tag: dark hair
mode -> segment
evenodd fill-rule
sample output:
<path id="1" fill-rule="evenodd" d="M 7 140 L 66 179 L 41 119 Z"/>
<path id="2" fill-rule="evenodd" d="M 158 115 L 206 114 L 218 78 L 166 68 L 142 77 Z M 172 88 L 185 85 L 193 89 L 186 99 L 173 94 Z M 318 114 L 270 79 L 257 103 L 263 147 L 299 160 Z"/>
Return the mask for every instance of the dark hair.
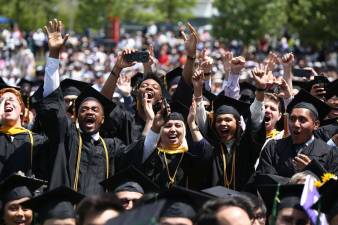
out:
<path id="1" fill-rule="evenodd" d="M 82 200 L 79 204 L 77 208 L 77 212 L 80 225 L 84 223 L 86 217 L 91 214 L 99 214 L 105 211 L 106 210 L 112 209 L 119 212 L 123 212 L 125 210 L 124 209 L 120 201 L 117 197 L 110 193 L 104 193 L 104 194 L 93 196 L 88 197 Z"/>
<path id="2" fill-rule="evenodd" d="M 237 207 L 242 209 L 247 213 L 249 218 L 253 218 L 254 217 L 254 213 L 247 199 L 241 196 L 232 196 L 231 198 L 211 200 L 204 204 L 204 205 L 198 214 L 195 221 L 195 225 L 209 225 L 211 224 L 216 225 L 220 225 L 220 224 L 216 216 L 217 212 L 223 207 L 227 206 L 232 207 Z"/>
<path id="3" fill-rule="evenodd" d="M 261 210 L 263 214 L 266 214 L 267 212 L 267 210 L 263 200 L 259 197 L 251 193 L 245 192 L 241 192 L 242 196 L 247 199 L 252 208 L 254 212 L 259 209 Z"/>

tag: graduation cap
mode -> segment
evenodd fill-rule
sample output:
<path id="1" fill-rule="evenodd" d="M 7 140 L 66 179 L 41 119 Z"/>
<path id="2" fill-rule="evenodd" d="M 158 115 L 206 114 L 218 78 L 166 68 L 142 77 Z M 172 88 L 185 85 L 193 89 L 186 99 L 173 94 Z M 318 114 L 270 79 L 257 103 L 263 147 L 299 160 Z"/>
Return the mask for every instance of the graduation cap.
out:
<path id="1" fill-rule="evenodd" d="M 133 88 L 138 86 L 142 81 L 144 76 L 144 74 L 140 72 L 137 72 L 131 79 L 131 87 L 133 87 Z"/>
<path id="2" fill-rule="evenodd" d="M 176 67 L 176 68 L 170 71 L 165 75 L 164 79 L 165 85 L 167 89 L 168 91 L 172 85 L 178 84 L 181 78 L 183 70 L 181 67 Z"/>
<path id="3" fill-rule="evenodd" d="M 303 210 L 303 209 L 300 205 L 300 200 L 304 185 L 302 184 L 289 184 L 285 185 L 264 185 L 258 186 L 258 190 L 267 208 L 273 210 L 274 203 L 275 201 L 279 202 L 277 209 L 280 210 L 284 208 L 293 208 L 301 210 Z M 278 196 L 276 196 L 276 193 L 278 189 Z"/>
<path id="4" fill-rule="evenodd" d="M 267 185 L 265 184 L 274 185 L 280 184 L 284 185 L 287 184 L 290 180 L 290 178 L 285 177 L 272 174 L 256 174 L 254 180 L 255 178 L 255 184 L 258 185 Z"/>
<path id="5" fill-rule="evenodd" d="M 296 80 L 292 81 L 293 87 L 294 88 L 299 87 L 296 89 L 303 89 L 307 90 L 311 89 L 309 87 L 309 83 L 306 79 L 306 81 L 294 81 Z"/>
<path id="6" fill-rule="evenodd" d="M 64 186 L 61 186 L 57 188 L 22 203 L 23 206 L 27 208 L 32 209 L 33 211 L 38 213 L 38 221 L 42 222 L 48 219 L 58 219 L 75 218 L 75 214 L 74 205 L 81 201 L 85 196 L 81 194 L 76 192 L 69 188 Z"/>
<path id="7" fill-rule="evenodd" d="M 89 99 L 94 99 L 98 100 L 101 104 L 104 110 L 104 115 L 107 116 L 108 116 L 115 106 L 115 104 L 92 87 L 87 87 L 78 97 L 75 101 L 75 110 L 77 115 L 80 106 L 83 102 L 84 100 Z"/>
<path id="8" fill-rule="evenodd" d="M 326 91 L 326 96 L 325 94 L 326 99 L 329 99 L 334 96 L 338 96 L 338 79 L 336 79 L 336 80 L 328 84 Z"/>
<path id="9" fill-rule="evenodd" d="M 13 88 L 19 91 L 20 91 L 20 87 L 12 86 L 8 85 L 0 76 L 0 90 L 6 88 Z"/>
<path id="10" fill-rule="evenodd" d="M 3 206 L 6 202 L 10 201 L 15 200 L 26 197 L 33 197 L 32 192 L 37 189 L 43 185 L 47 184 L 47 182 L 42 180 L 36 179 L 31 177 L 27 177 L 19 174 L 13 174 L 2 181 L 0 185 L 0 201 L 1 199 Z"/>
<path id="11" fill-rule="evenodd" d="M 205 193 L 194 191 L 189 189 L 174 185 L 173 188 L 169 189 L 164 192 L 159 194 L 157 198 L 160 199 L 166 199 L 167 201 L 161 213 L 161 217 L 182 217 L 192 219 L 194 218 L 196 214 L 205 202 L 209 200 L 215 198 Z"/>
<path id="12" fill-rule="evenodd" d="M 81 94 L 82 90 L 83 92 L 87 87 L 92 86 L 88 83 L 76 80 L 70 79 L 66 79 L 62 81 L 61 80 L 60 86 L 64 96 L 71 95 L 79 96 Z"/>
<path id="13" fill-rule="evenodd" d="M 329 220 L 330 220 L 336 215 L 338 215 L 338 180 L 333 179 L 329 179 L 324 185 L 319 188 L 320 197 L 319 199 L 311 208 L 318 210 L 319 210 L 327 215 L 328 219 Z"/>
<path id="14" fill-rule="evenodd" d="M 115 193 L 118 192 L 122 191 L 126 191 L 137 192 L 143 194 L 151 192 L 157 192 L 160 190 L 158 186 L 154 183 L 145 175 L 140 171 L 133 166 L 131 166 L 125 169 L 105 180 L 100 183 L 104 188 Z"/>
<path id="15" fill-rule="evenodd" d="M 250 104 L 225 96 L 222 93 L 218 95 L 217 96 L 214 101 L 213 105 L 214 111 L 216 115 L 223 114 L 232 114 L 236 117 L 239 118 L 241 114 L 242 115 L 245 116 L 249 112 Z"/>
<path id="16" fill-rule="evenodd" d="M 239 100 L 250 104 L 254 101 L 255 95 L 256 87 L 250 83 L 246 81 L 239 83 L 240 87 L 240 94 L 241 96 Z"/>
<path id="17" fill-rule="evenodd" d="M 287 108 L 287 111 L 290 115 L 293 108 L 305 108 L 309 110 L 321 121 L 323 121 L 327 114 L 330 112 L 331 108 L 330 106 L 323 102 L 319 99 L 313 96 L 309 93 L 303 89 L 302 88 L 299 92 L 289 104 Z"/>
<path id="18" fill-rule="evenodd" d="M 117 217 L 107 221 L 105 225 L 156 225 L 158 224 L 158 220 L 163 207 L 164 206 L 166 201 L 164 200 L 159 200 L 154 202 L 140 206 L 131 210 L 128 210 L 122 213 Z"/>
<path id="19" fill-rule="evenodd" d="M 36 83 L 34 81 L 28 80 L 24 78 L 21 78 L 19 82 L 18 81 L 17 86 L 21 87 L 25 85 L 29 85 L 32 86 Z"/>
<path id="20" fill-rule="evenodd" d="M 236 195 L 240 195 L 240 192 L 227 188 L 226 188 L 223 186 L 214 186 L 209 188 L 201 190 L 201 192 L 203 192 L 219 198 L 225 198 L 230 197 Z"/>

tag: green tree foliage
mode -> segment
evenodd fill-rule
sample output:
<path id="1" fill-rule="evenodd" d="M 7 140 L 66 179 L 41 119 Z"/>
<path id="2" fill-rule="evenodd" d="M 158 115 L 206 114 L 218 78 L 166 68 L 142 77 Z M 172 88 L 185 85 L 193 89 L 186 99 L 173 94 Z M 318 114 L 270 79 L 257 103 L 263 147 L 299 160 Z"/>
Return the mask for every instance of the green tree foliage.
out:
<path id="1" fill-rule="evenodd" d="M 45 1 L 37 0 L 0 0 L 0 14 L 15 20 L 19 24 L 22 29 L 26 30 L 30 30 L 39 28 L 43 26 L 48 20 L 53 18 L 57 15 L 56 13 L 57 9 L 56 0 L 43 0 Z"/>
<path id="2" fill-rule="evenodd" d="M 290 28 L 293 32 L 297 32 L 303 42 L 319 46 L 326 46 L 334 41 L 338 40 L 338 5 L 336 0 L 299 0 L 296 2 L 290 0 L 290 7 L 289 21 L 291 25 Z"/>
<path id="3" fill-rule="evenodd" d="M 77 14 L 78 28 L 90 27 L 99 29 L 109 16 L 116 16 L 120 17 L 122 21 L 145 23 L 151 21 L 169 21 L 174 22 L 185 19 L 191 16 L 190 11 L 195 4 L 196 0 L 149 0 L 145 1 L 141 0 L 124 0 L 120 1 L 112 0 L 79 0 Z"/>
<path id="4" fill-rule="evenodd" d="M 219 10 L 219 15 L 213 19 L 214 31 L 215 36 L 220 38 L 231 39 L 237 38 L 242 40 L 246 43 L 257 40 L 265 34 L 269 34 L 279 36 L 286 26 L 290 32 L 298 34 L 303 43 L 313 44 L 320 47 L 328 44 L 338 39 L 337 23 L 338 21 L 338 7 L 337 0 L 271 0 L 214 0 L 214 6 Z"/>
<path id="5" fill-rule="evenodd" d="M 252 40 L 256 40 L 266 34 L 278 35 L 287 20 L 286 7 L 287 9 L 287 1 L 285 0 L 214 0 L 214 6 L 219 10 L 219 16 L 217 16 L 213 19 L 214 31 L 215 36 L 218 37 L 228 39 L 240 39 L 247 43 L 248 43 Z"/>

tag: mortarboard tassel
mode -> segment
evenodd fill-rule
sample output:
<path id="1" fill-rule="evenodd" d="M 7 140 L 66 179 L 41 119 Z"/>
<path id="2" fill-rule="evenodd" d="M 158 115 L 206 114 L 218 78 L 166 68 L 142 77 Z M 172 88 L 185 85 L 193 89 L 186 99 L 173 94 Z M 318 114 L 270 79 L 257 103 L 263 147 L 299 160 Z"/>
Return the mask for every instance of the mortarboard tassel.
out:
<path id="1" fill-rule="evenodd" d="M 276 224 L 277 214 L 277 206 L 280 201 L 279 199 L 280 185 L 279 183 L 277 186 L 277 188 L 276 193 L 274 199 L 272 210 L 271 217 L 271 225 L 275 225 Z"/>

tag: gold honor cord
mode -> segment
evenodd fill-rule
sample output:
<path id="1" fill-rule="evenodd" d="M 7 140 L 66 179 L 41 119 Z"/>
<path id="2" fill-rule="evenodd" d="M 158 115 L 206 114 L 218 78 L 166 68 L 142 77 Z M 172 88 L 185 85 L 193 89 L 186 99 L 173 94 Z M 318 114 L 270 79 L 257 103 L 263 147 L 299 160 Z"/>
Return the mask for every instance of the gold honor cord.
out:
<path id="1" fill-rule="evenodd" d="M 175 180 L 178 170 L 178 169 L 183 159 L 184 153 L 185 152 L 182 152 L 179 162 L 174 172 L 173 176 L 170 175 L 169 167 L 167 159 L 166 154 L 165 152 L 162 152 L 164 157 L 164 161 L 165 163 L 166 169 L 168 176 L 169 180 L 168 185 L 170 189 L 175 182 Z M 158 155 L 160 155 L 161 151 L 158 151 Z"/>
<path id="2" fill-rule="evenodd" d="M 33 167 L 33 154 L 34 144 L 34 140 L 32 132 L 29 130 L 27 130 L 29 136 L 31 147 L 31 152 L 30 156 L 31 168 Z"/>
<path id="3" fill-rule="evenodd" d="M 78 189 L 78 185 L 79 175 L 80 165 L 81 155 L 83 143 L 81 135 L 79 130 L 76 131 L 78 131 L 79 143 L 77 154 L 76 170 L 75 175 L 73 188 L 76 192 Z M 99 137 L 101 141 L 104 148 L 106 160 L 106 178 L 110 177 L 109 176 L 109 156 L 105 141 L 104 141 L 102 137 L 101 136 Z"/>
<path id="4" fill-rule="evenodd" d="M 230 180 L 228 180 L 227 173 L 227 163 L 225 153 L 222 144 L 220 144 L 222 155 L 223 164 L 224 180 L 224 186 L 228 188 L 230 188 L 230 186 L 232 182 L 233 179 L 234 181 L 233 186 L 235 189 L 235 164 L 236 152 L 236 148 L 233 154 L 232 164 L 231 167 L 231 171 Z"/>
<path id="5" fill-rule="evenodd" d="M 32 169 L 33 159 L 34 141 L 33 135 L 31 131 L 22 127 L 12 127 L 8 129 L 6 128 L 2 128 L 0 129 L 0 133 L 2 133 L 13 136 L 14 135 L 22 133 L 28 133 L 29 138 L 31 147 L 30 150 L 30 161 L 31 167 Z"/>

